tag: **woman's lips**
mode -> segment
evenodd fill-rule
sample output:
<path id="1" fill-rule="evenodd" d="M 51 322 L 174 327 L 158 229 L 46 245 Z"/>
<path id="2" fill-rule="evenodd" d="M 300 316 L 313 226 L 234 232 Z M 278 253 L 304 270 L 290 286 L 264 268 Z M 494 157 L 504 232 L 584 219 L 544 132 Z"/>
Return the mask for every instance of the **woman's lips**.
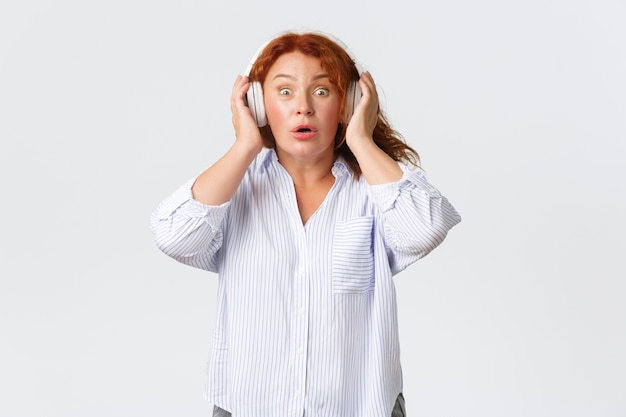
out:
<path id="1" fill-rule="evenodd" d="M 299 125 L 292 130 L 292 134 L 295 139 L 302 140 L 306 140 L 310 139 L 316 135 L 317 133 L 316 128 L 315 130 L 312 126 L 306 125 Z"/>

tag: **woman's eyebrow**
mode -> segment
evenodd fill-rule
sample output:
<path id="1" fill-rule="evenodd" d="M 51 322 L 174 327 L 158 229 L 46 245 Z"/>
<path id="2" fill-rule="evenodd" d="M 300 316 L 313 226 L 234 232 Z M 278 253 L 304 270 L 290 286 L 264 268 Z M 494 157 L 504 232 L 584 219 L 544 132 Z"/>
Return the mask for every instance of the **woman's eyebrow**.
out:
<path id="1" fill-rule="evenodd" d="M 286 78 L 292 80 L 296 80 L 296 77 L 292 75 L 280 73 L 275 75 L 272 79 L 273 80 L 277 79 L 278 78 Z M 321 73 L 313 77 L 313 80 L 317 80 L 327 78 L 329 78 L 329 74 L 325 73 Z"/>

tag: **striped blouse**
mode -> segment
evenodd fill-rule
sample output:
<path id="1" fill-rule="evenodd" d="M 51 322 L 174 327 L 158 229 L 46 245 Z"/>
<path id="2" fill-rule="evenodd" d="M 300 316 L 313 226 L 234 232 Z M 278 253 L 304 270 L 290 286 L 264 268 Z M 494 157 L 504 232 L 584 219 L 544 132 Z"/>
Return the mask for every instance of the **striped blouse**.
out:
<path id="1" fill-rule="evenodd" d="M 158 248 L 179 262 L 216 273 L 219 277 L 213 346 L 208 366 L 207 400 L 239 417 L 331 417 L 388 417 L 402 388 L 396 297 L 392 276 L 427 254 L 442 242 L 451 228 L 460 221 L 460 216 L 444 197 L 427 180 L 421 170 L 404 170 L 403 178 L 396 183 L 369 186 L 363 178 L 356 180 L 345 162 L 339 157 L 332 169 L 335 182 L 322 204 L 304 225 L 299 214 L 292 180 L 272 150 L 264 150 L 253 161 L 233 198 L 221 206 L 207 206 L 193 199 L 191 189 L 195 177 L 162 202 L 152 215 L 151 224 Z"/>

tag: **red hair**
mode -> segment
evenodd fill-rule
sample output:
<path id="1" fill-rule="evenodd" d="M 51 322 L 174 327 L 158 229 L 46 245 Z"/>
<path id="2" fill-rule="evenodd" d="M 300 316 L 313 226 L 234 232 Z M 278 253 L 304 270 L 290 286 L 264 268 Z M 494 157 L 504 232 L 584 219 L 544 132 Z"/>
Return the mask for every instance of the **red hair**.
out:
<path id="1" fill-rule="evenodd" d="M 249 72 L 249 80 L 263 83 L 271 67 L 281 55 L 295 51 L 318 58 L 323 69 L 328 73 L 330 82 L 337 87 L 341 97 L 341 113 L 343 116 L 346 105 L 346 97 L 351 81 L 358 81 L 360 75 L 353 59 L 343 46 L 339 45 L 329 37 L 315 32 L 299 33 L 287 32 L 275 38 L 266 44 L 255 60 Z M 373 137 L 376 144 L 395 160 L 407 162 L 417 165 L 419 161 L 419 156 L 417 152 L 405 143 L 401 135 L 391 128 L 384 114 L 379 110 L 378 120 L 374 132 Z M 338 127 L 336 139 L 336 152 L 344 156 L 357 177 L 361 175 L 361 169 L 356 159 L 345 142 L 345 131 L 346 119 Z M 275 143 L 270 127 L 266 125 L 261 131 L 268 147 L 273 147 Z"/>

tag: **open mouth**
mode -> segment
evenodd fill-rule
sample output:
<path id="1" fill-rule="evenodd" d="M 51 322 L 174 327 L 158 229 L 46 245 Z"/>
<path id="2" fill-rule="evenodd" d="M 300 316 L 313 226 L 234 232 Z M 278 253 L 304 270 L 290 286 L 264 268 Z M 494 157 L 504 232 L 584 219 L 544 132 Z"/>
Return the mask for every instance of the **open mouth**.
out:
<path id="1" fill-rule="evenodd" d="M 303 124 L 303 125 L 296 126 L 293 131 L 293 132 L 298 133 L 311 133 L 315 132 L 315 130 L 312 126 Z"/>
<path id="2" fill-rule="evenodd" d="M 292 131 L 292 133 L 296 139 L 301 140 L 306 140 L 310 139 L 316 135 L 316 131 L 313 127 L 306 125 L 299 125 L 301 126 L 296 126 Z"/>

